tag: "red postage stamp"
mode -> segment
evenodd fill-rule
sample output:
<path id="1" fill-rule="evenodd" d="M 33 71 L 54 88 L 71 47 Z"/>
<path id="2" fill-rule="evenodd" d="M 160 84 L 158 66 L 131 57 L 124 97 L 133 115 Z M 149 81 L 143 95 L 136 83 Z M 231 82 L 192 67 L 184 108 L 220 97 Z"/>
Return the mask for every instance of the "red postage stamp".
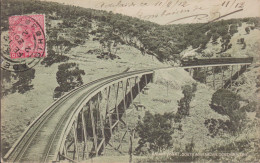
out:
<path id="1" fill-rule="evenodd" d="M 45 22 L 44 15 L 23 15 L 21 16 L 13 16 L 9 17 L 9 33 L 10 57 L 11 59 L 20 58 L 38 58 L 45 57 L 46 55 L 45 49 L 46 45 L 45 32 Z"/>

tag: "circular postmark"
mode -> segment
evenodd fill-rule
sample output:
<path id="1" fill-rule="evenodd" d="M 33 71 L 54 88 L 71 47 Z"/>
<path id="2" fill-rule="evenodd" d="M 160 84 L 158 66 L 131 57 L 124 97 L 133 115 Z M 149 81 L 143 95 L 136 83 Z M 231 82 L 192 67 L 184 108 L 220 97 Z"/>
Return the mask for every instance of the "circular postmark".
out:
<path id="1" fill-rule="evenodd" d="M 44 15 L 35 15 L 29 16 L 13 16 L 9 18 L 9 40 L 10 41 L 6 40 L 8 44 L 5 49 L 1 49 L 1 68 L 10 71 L 18 72 L 25 71 L 33 67 L 38 64 L 43 57 L 45 57 L 45 52 L 46 42 L 44 30 Z"/>

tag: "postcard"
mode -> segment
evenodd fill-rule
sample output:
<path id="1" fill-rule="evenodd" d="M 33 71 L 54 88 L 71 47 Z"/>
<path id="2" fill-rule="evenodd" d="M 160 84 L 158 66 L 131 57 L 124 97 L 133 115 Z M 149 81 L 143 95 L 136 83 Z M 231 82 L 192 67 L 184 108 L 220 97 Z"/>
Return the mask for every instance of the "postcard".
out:
<path id="1" fill-rule="evenodd" d="M 1 121 L 0 154 L 1 162 L 133 162 L 260 162 L 260 101 L 260 0 L 90 0 L 2 0 L 1 5 Z"/>

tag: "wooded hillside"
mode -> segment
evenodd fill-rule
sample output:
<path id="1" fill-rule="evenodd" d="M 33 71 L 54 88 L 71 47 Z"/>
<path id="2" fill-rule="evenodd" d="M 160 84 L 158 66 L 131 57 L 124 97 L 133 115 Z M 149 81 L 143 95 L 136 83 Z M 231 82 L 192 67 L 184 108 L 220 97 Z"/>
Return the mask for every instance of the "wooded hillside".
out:
<path id="1" fill-rule="evenodd" d="M 84 41 L 90 34 L 95 36 L 102 46 L 107 49 L 107 52 L 112 54 L 113 52 L 112 48 L 117 46 L 118 43 L 127 44 L 136 47 L 144 54 L 154 55 L 161 61 L 173 60 L 175 61 L 180 58 L 180 53 L 189 47 L 191 47 L 206 57 L 210 57 L 210 55 L 203 51 L 207 48 L 207 43 L 217 44 L 221 44 L 221 49 L 217 54 L 222 54 L 232 47 L 230 40 L 233 35 L 238 32 L 238 27 L 241 27 L 243 22 L 249 25 L 244 29 L 247 33 L 260 27 L 260 18 L 250 18 L 223 20 L 207 24 L 192 24 L 170 25 L 161 25 L 131 17 L 104 11 L 96 10 L 50 2 L 23 0 L 15 0 L 11 1 L 3 1 L 1 7 L 1 30 L 8 30 L 8 16 L 14 15 L 31 14 L 45 14 L 46 18 L 47 34 L 49 38 L 48 43 L 48 50 L 57 49 L 64 49 L 59 51 L 60 54 L 74 46 L 84 43 Z M 246 49 L 246 44 L 242 38 L 237 41 Z M 53 22 L 57 22 L 54 27 Z"/>

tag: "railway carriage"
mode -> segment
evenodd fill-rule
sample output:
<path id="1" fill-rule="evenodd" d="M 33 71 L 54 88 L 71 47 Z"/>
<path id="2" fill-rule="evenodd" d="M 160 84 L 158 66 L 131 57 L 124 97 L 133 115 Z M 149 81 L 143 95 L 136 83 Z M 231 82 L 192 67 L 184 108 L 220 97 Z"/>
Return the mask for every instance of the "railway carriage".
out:
<path id="1" fill-rule="evenodd" d="M 181 62 L 181 66 L 191 66 L 204 65 L 221 64 L 227 64 L 244 63 L 252 63 L 253 61 L 253 57 L 249 57 L 245 58 L 218 58 L 202 59 L 195 58 L 191 59 L 182 59 Z"/>

